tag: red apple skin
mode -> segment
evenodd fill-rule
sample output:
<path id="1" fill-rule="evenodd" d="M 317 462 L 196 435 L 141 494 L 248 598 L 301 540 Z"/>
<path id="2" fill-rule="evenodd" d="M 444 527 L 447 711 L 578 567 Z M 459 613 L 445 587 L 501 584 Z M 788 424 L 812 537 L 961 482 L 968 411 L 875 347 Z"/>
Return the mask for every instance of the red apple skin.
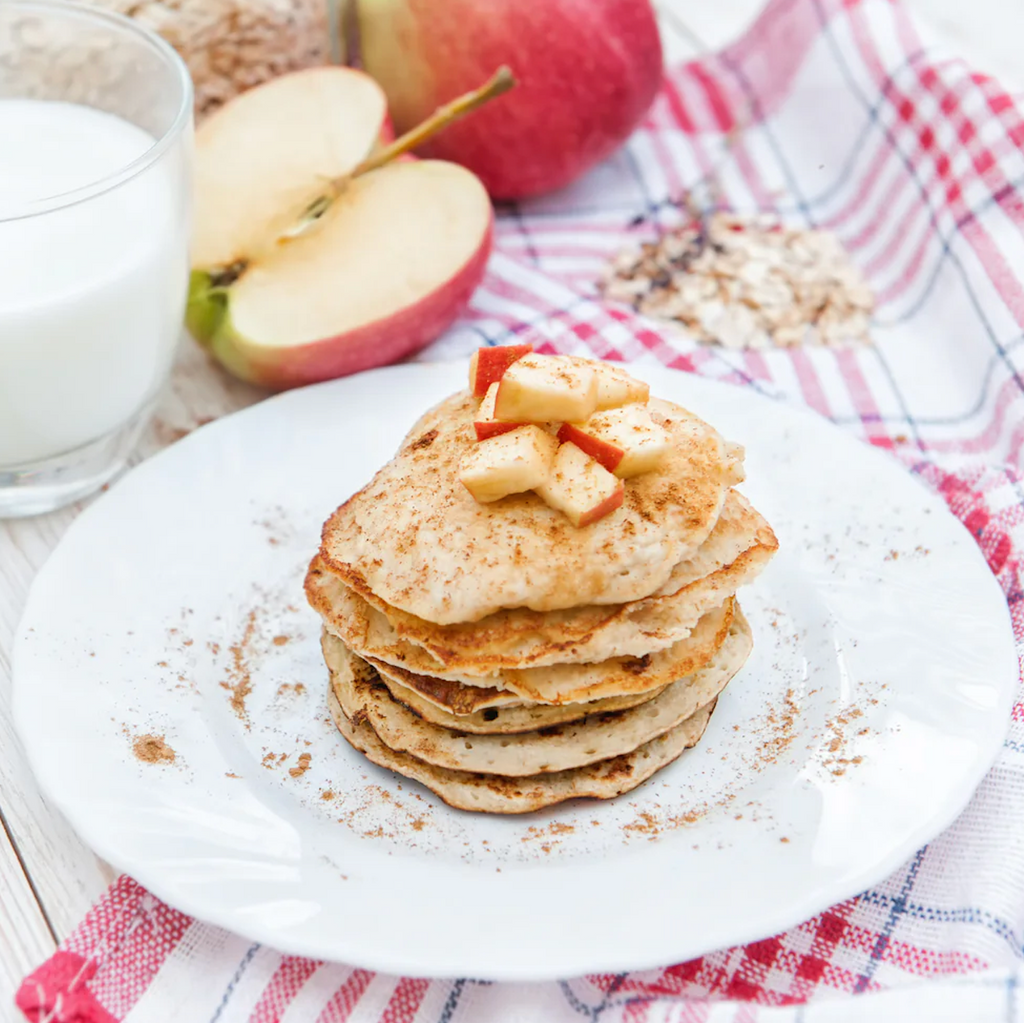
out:
<path id="1" fill-rule="evenodd" d="M 620 480 L 619 486 L 608 498 L 582 515 L 578 524 L 580 528 L 599 520 L 622 506 L 624 499 L 624 486 Z"/>
<path id="2" fill-rule="evenodd" d="M 442 132 L 420 149 L 421 154 L 458 162 L 477 173 L 493 198 L 511 200 L 560 189 L 616 150 L 643 118 L 662 82 L 662 52 L 656 20 L 648 0 L 358 0 L 363 67 L 384 87 L 397 132 L 404 132 L 427 117 L 439 105 L 485 82 L 501 64 L 509 65 L 519 84 L 515 89 Z"/>
<path id="3" fill-rule="evenodd" d="M 504 374 L 510 366 L 524 356 L 534 351 L 531 343 L 519 345 L 508 345 L 483 347 L 477 350 L 472 357 L 470 374 L 472 379 L 473 394 L 477 397 L 484 397 L 492 384 L 499 382 Z"/>
<path id="4" fill-rule="evenodd" d="M 368 369 L 393 363 L 420 350 L 440 336 L 463 310 L 484 275 L 493 240 L 493 214 L 485 235 L 477 251 L 458 273 L 429 295 L 389 316 L 340 335 L 297 346 L 276 347 L 256 345 L 237 335 L 230 324 L 230 307 L 220 327 L 209 341 L 197 337 L 231 373 L 251 383 L 273 390 L 283 390 L 352 374 Z"/>
<path id="5" fill-rule="evenodd" d="M 506 433 L 526 424 L 522 423 L 500 421 L 496 420 L 490 420 L 486 421 L 478 421 L 474 423 L 476 437 L 478 442 Z"/>
<path id="6" fill-rule="evenodd" d="M 623 449 L 588 434 L 578 427 L 570 423 L 566 423 L 561 426 L 557 436 L 561 443 L 573 443 L 588 455 L 596 460 L 610 472 L 614 472 L 616 468 L 625 456 Z"/>

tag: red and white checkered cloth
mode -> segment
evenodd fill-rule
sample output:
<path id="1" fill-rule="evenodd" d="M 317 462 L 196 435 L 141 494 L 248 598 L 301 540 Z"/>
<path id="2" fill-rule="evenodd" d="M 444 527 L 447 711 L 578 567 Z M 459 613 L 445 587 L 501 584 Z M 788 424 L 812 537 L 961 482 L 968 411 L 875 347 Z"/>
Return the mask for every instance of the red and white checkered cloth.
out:
<path id="1" fill-rule="evenodd" d="M 1024 552 L 1024 205 L 1024 111 L 996 82 L 923 46 L 904 10 L 888 0 L 773 0 L 750 32 L 723 53 L 674 70 L 641 130 L 624 150 L 570 191 L 502 212 L 496 254 L 468 315 L 422 358 L 452 357 L 515 335 L 551 349 L 678 367 L 807 405 L 899 459 L 939 492 L 976 537 L 1008 597 L 1018 642 L 1024 641 L 1021 565 Z M 17 1002 L 36 1023 L 306 1022 L 445 1023 L 588 1020 L 615 1023 L 667 1021 L 1024 1020 L 1024 780 L 1024 703 L 1019 699 L 1001 756 L 961 818 L 886 882 L 779 936 L 658 970 L 534 985 L 404 979 L 286 956 L 187 918 L 122 877 L 54 957 L 25 981 Z M 593 284 L 604 263 L 626 240 L 646 238 L 681 216 L 672 199 L 713 169 L 729 202 L 739 209 L 777 209 L 789 220 L 834 229 L 868 273 L 881 299 L 873 349 L 736 352 L 709 348 L 599 301 Z"/>

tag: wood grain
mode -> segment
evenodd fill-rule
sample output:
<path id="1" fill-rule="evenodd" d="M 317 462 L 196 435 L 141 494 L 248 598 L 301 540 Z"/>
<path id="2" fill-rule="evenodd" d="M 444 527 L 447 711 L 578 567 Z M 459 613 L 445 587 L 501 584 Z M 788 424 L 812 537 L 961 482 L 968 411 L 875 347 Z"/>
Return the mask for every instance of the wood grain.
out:
<path id="1" fill-rule="evenodd" d="M 15 631 L 32 579 L 84 504 L 32 519 L 0 521 L 0 805 L 6 830 L 0 830 L 0 1019 L 4 1019 L 20 979 L 44 958 L 75 927 L 116 876 L 116 872 L 84 846 L 61 815 L 39 793 L 14 730 L 12 715 L 11 653 Z M 209 421 L 258 401 L 265 393 L 229 378 L 186 337 L 182 343 L 170 385 L 133 461 L 140 461 Z"/>
<path id="2" fill-rule="evenodd" d="M 0 826 L 0 993 L 15 991 L 22 978 L 53 952 L 56 942 L 36 897 L 30 886 L 19 859 L 4 830 Z M 0 1009 L 0 1018 L 5 1018 L 3 1009 Z"/>

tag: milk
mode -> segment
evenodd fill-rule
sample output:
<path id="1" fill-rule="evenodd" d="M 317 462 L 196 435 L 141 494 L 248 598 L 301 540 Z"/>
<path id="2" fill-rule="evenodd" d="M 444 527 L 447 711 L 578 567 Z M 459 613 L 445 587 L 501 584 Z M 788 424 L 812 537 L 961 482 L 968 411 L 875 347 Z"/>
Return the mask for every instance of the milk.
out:
<path id="1" fill-rule="evenodd" d="M 180 332 L 188 272 L 185 182 L 180 156 L 170 153 L 134 177 L 96 197 L 48 213 L 9 219 L 37 202 L 95 183 L 121 171 L 155 144 L 144 130 L 110 114 L 70 103 L 0 98 L 0 469 L 32 463 L 73 450 L 114 431 L 147 405 L 164 379 Z"/>

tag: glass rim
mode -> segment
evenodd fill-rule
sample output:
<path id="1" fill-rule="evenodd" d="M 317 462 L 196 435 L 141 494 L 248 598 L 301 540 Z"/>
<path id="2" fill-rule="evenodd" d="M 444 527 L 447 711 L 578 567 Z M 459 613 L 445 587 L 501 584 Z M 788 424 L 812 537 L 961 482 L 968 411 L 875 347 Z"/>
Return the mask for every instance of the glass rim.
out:
<path id="1" fill-rule="evenodd" d="M 8 209 L 0 201 L 0 223 L 26 219 L 55 212 L 85 202 L 109 192 L 136 177 L 157 162 L 181 135 L 191 120 L 194 100 L 192 79 L 187 67 L 177 51 L 159 35 L 124 15 L 71 0 L 2 0 L 0 11 L 20 9 L 30 13 L 66 15 L 96 23 L 104 23 L 128 33 L 153 50 L 174 70 L 181 94 L 181 102 L 168 128 L 155 140 L 154 144 L 129 163 L 108 175 L 75 189 L 31 201 Z"/>

